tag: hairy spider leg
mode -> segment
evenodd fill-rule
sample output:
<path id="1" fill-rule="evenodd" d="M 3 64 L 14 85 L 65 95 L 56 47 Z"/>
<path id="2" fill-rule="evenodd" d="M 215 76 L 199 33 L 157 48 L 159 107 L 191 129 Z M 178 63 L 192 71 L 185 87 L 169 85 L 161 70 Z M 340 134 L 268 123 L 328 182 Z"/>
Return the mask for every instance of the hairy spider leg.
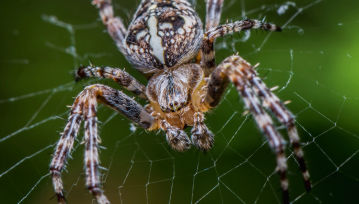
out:
<path id="1" fill-rule="evenodd" d="M 207 0 L 206 3 L 206 21 L 205 30 L 207 31 L 218 26 L 220 22 L 220 19 L 224 0 Z M 204 41 L 202 46 L 206 48 L 202 48 L 201 54 L 202 60 L 201 58 L 201 63 L 204 70 L 206 76 L 209 76 L 212 71 L 214 70 L 215 66 L 215 58 L 214 41 L 210 42 L 208 41 Z M 206 51 L 205 53 L 203 52 Z"/>
<path id="2" fill-rule="evenodd" d="M 271 147 L 275 152 L 277 159 L 277 170 L 280 177 L 281 189 L 282 189 L 283 203 L 289 204 L 289 197 L 287 173 L 287 166 L 285 152 L 284 153 L 285 145 L 284 139 L 276 129 L 272 120 L 268 113 L 263 108 L 258 93 L 249 81 L 243 70 L 246 69 L 254 69 L 251 65 L 237 55 L 235 55 L 227 58 L 215 69 L 208 83 L 208 90 L 205 102 L 209 108 L 217 105 L 219 101 L 217 97 L 221 97 L 228 83 L 228 79 L 235 85 L 243 100 L 246 108 L 251 111 L 256 122 L 261 131 L 265 134 Z M 270 99 L 266 98 L 264 99 L 268 101 Z"/>
<path id="3" fill-rule="evenodd" d="M 78 133 L 79 127 L 82 120 L 85 119 L 85 158 L 86 180 L 86 184 L 91 193 L 93 194 L 99 204 L 109 203 L 101 188 L 99 168 L 98 149 L 98 144 L 100 140 L 97 133 L 97 125 L 96 108 L 98 101 L 121 113 L 144 129 L 150 129 L 155 123 L 154 118 L 140 105 L 135 101 L 120 91 L 101 84 L 95 84 L 87 87 L 77 96 L 73 105 L 69 119 L 64 131 L 56 147 L 54 155 L 50 165 L 50 174 L 51 172 L 54 187 L 59 203 L 65 203 L 65 197 L 63 191 L 63 183 L 61 177 L 61 173 L 73 146 L 74 139 Z"/>
<path id="4" fill-rule="evenodd" d="M 52 178 L 52 181 L 57 198 L 58 202 L 62 204 L 66 203 L 64 194 L 63 189 L 63 183 L 61 177 L 61 173 L 64 168 L 65 164 L 66 164 L 67 158 L 70 154 L 73 147 L 74 141 L 77 135 L 83 118 L 81 112 L 82 114 L 82 108 L 83 104 L 79 104 L 79 100 L 75 100 L 75 102 L 72 109 L 66 126 L 63 133 L 61 133 L 61 137 L 58 142 L 50 166 L 50 170 Z"/>
<path id="5" fill-rule="evenodd" d="M 119 17 L 115 17 L 111 0 L 93 0 L 92 3 L 94 5 L 99 9 L 100 16 L 103 23 L 103 24 L 107 26 L 108 33 L 109 33 L 112 38 L 123 55 L 127 56 L 127 53 L 123 43 L 127 32 L 127 30 L 121 18 Z"/>
<path id="6" fill-rule="evenodd" d="M 98 152 L 98 146 L 101 141 L 98 135 L 97 128 L 97 123 L 96 108 L 97 104 L 96 97 L 96 91 L 92 91 L 95 89 L 86 89 L 83 93 L 80 100 L 84 103 L 83 112 L 85 122 L 84 127 L 85 130 L 84 135 L 85 153 L 84 164 L 86 183 L 88 189 L 96 199 L 98 204 L 106 204 L 110 203 L 106 196 L 101 188 L 101 181 L 99 169 L 100 164 Z"/>
<path id="7" fill-rule="evenodd" d="M 114 80 L 117 83 L 129 91 L 142 98 L 147 98 L 145 92 L 146 87 L 124 70 L 117 68 L 107 67 L 109 66 L 102 67 L 98 67 L 89 66 L 85 67 L 80 67 L 77 71 L 75 75 L 76 81 L 86 78 L 94 77 L 97 78 L 106 78 Z"/>
<path id="8" fill-rule="evenodd" d="M 224 0 L 207 0 L 206 3 L 206 28 L 205 30 L 207 31 L 214 27 L 217 27 L 219 24 L 221 16 L 223 4 Z"/>
<path id="9" fill-rule="evenodd" d="M 205 67 L 207 76 L 213 71 L 215 67 L 215 62 L 214 43 L 216 38 L 225 36 L 225 35 L 243 31 L 244 30 L 259 29 L 267 31 L 281 31 L 280 27 L 273 24 L 263 22 L 258 20 L 247 19 L 245 20 L 237 21 L 230 23 L 211 28 L 205 32 L 204 37 L 202 48 L 202 59 L 201 63 L 202 67 Z"/>
<path id="10" fill-rule="evenodd" d="M 300 144 L 300 140 L 297 129 L 295 125 L 295 119 L 291 112 L 288 110 L 275 94 L 274 95 L 259 77 L 258 78 L 258 73 L 254 70 L 252 66 L 244 66 L 241 71 L 243 75 L 245 75 L 248 80 L 258 96 L 262 99 L 264 107 L 272 111 L 276 116 L 280 122 L 286 126 L 288 133 L 289 138 L 301 171 L 305 186 L 306 190 L 310 192 L 311 188 L 310 175 L 307 169 L 306 164 L 304 158 L 304 153 L 302 149 Z"/>

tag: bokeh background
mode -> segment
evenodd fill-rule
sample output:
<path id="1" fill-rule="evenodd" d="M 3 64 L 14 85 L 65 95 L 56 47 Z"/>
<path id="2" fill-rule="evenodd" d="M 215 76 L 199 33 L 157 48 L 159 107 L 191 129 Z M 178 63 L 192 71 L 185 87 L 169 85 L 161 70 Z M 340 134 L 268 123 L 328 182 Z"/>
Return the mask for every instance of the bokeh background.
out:
<path id="1" fill-rule="evenodd" d="M 259 73 L 269 87 L 279 85 L 277 93 L 281 99 L 292 101 L 288 106 L 296 117 L 314 187 L 311 193 L 306 195 L 297 164 L 291 156 L 292 150 L 288 149 L 290 189 L 292 203 L 359 203 L 357 194 L 359 187 L 359 94 L 358 89 L 359 66 L 359 4 L 354 0 L 297 0 L 293 1 L 269 0 L 226 0 L 221 22 L 240 20 L 245 16 L 262 19 L 285 26 L 283 32 L 270 34 L 260 31 L 232 35 L 217 41 L 217 63 L 236 51 L 253 64 L 260 62 Z M 26 0 L 1 1 L 0 12 L 1 41 L 0 58 L 0 203 L 56 203 L 47 169 L 53 149 L 65 124 L 68 113 L 66 106 L 72 104 L 73 99 L 84 86 L 99 81 L 91 80 L 74 83 L 72 74 L 80 64 L 105 65 L 124 68 L 145 84 L 147 80 L 133 69 L 116 48 L 99 19 L 97 10 L 86 0 L 70 1 Z M 216 135 L 215 147 L 210 152 L 202 153 L 194 148 L 184 153 L 175 152 L 168 147 L 162 132 L 150 133 L 134 128 L 128 120 L 103 106 L 99 106 L 100 134 L 102 139 L 101 162 L 106 170 L 102 170 L 105 192 L 113 203 L 282 203 L 278 177 L 275 173 L 275 158 L 267 143 L 256 127 L 252 117 L 244 115 L 243 105 L 234 88 L 230 87 L 220 106 L 207 115 L 207 124 Z M 69 203 L 91 203 L 92 198 L 84 187 L 82 131 L 67 169 L 63 175 Z M 116 13 L 129 23 L 139 1 L 113 0 Z M 205 14 L 204 1 L 192 1 L 203 20 Z M 101 83 L 119 88 L 115 83 L 106 80 Z M 277 126 L 285 137 L 285 129 L 281 126 Z"/>

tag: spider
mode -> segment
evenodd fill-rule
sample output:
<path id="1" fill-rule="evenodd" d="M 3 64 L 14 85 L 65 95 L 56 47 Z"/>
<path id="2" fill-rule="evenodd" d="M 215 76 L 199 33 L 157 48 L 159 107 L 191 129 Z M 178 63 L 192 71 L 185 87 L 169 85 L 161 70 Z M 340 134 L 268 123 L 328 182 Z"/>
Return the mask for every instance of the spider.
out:
<path id="1" fill-rule="evenodd" d="M 250 19 L 246 19 L 223 25 L 219 25 L 222 8 L 223 0 L 206 0 L 206 20 L 205 31 L 200 18 L 187 0 L 142 0 L 128 28 L 124 26 L 121 18 L 114 16 L 111 0 L 93 0 L 92 4 L 98 8 L 103 24 L 121 52 L 134 67 L 148 78 L 147 86 L 143 85 L 124 70 L 116 68 L 91 66 L 81 67 L 77 70 L 76 80 L 92 77 L 113 79 L 121 86 L 139 97 L 148 100 L 149 104 L 143 107 L 133 99 L 119 90 L 100 84 L 94 84 L 86 87 L 76 98 L 72 106 L 67 124 L 57 144 L 50 166 L 50 171 L 55 192 L 59 203 L 65 203 L 61 173 L 72 149 L 74 141 L 78 133 L 81 122 L 84 121 L 85 167 L 86 186 L 99 204 L 110 203 L 101 187 L 99 168 L 98 147 L 100 140 L 97 130 L 96 106 L 99 102 L 121 113 L 138 126 L 150 131 L 161 129 L 165 132 L 168 144 L 177 151 L 183 151 L 188 149 L 193 145 L 203 151 L 209 151 L 213 145 L 214 136 L 204 123 L 205 118 L 204 113 L 217 106 L 229 82 L 233 83 L 244 102 L 245 107 L 251 112 L 257 125 L 268 141 L 276 156 L 277 168 L 280 178 L 283 203 L 288 204 L 289 200 L 285 146 L 284 140 L 277 130 L 268 112 L 272 112 L 278 121 L 286 127 L 295 156 L 299 164 L 307 192 L 311 189 L 310 177 L 305 164 L 294 117 L 274 93 L 270 91 L 259 77 L 254 67 L 237 54 L 227 58 L 216 67 L 214 45 L 215 39 L 233 33 L 251 29 L 259 29 L 269 31 L 281 31 L 280 27 L 272 24 Z M 188 126 L 192 126 L 191 140 L 187 135 L 184 130 Z"/>

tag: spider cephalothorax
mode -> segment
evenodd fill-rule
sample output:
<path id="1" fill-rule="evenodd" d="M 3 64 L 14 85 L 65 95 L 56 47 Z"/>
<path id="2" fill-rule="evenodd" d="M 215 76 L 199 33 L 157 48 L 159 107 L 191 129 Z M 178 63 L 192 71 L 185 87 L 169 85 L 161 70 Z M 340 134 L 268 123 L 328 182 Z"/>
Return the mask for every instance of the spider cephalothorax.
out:
<path id="1" fill-rule="evenodd" d="M 214 136 L 204 123 L 204 113 L 217 106 L 229 82 L 234 84 L 242 98 L 246 107 L 252 114 L 259 128 L 267 139 L 277 158 L 277 169 L 280 179 L 284 203 L 289 203 L 286 156 L 284 152 L 285 146 L 283 138 L 276 129 L 268 111 L 272 112 L 280 123 L 286 126 L 293 149 L 303 175 L 306 189 L 309 191 L 311 187 L 299 140 L 294 118 L 277 96 L 270 91 L 258 76 L 253 66 L 237 55 L 230 56 L 217 66 L 215 65 L 214 42 L 216 38 L 235 32 L 251 29 L 260 29 L 270 31 L 280 31 L 280 27 L 256 20 L 247 19 L 223 25 L 219 25 L 223 0 L 207 0 L 207 13 L 205 30 L 203 30 L 201 20 L 186 0 L 143 0 L 127 30 L 120 18 L 114 17 L 111 0 L 94 0 L 93 4 L 99 8 L 101 18 L 109 33 L 124 56 L 141 72 L 150 78 L 146 87 L 122 69 L 107 67 L 95 67 L 91 66 L 79 68 L 76 75 L 77 79 L 92 77 L 112 79 L 124 88 L 136 95 L 147 100 L 149 104 L 144 107 L 120 91 L 101 84 L 96 84 L 88 86 L 76 97 L 66 126 L 57 145 L 50 167 L 54 187 L 59 203 L 65 203 L 61 174 L 78 132 L 81 122 L 85 120 L 85 132 L 84 141 L 86 149 L 85 154 L 86 185 L 99 204 L 110 203 L 101 188 L 99 169 L 98 149 L 99 137 L 97 133 L 97 104 L 100 102 L 121 113 L 137 125 L 150 131 L 160 129 L 166 133 L 166 138 L 170 146 L 175 150 L 182 151 L 190 148 L 192 144 L 203 151 L 208 151 L 213 146 Z M 183 129 L 192 125 L 190 138 Z"/>
<path id="2" fill-rule="evenodd" d="M 194 100 L 199 98 L 198 94 L 200 83 L 203 79 L 203 72 L 198 64 L 184 64 L 186 65 L 181 65 L 177 68 L 173 69 L 165 68 L 167 69 L 154 75 L 149 81 L 147 86 L 146 93 L 150 101 L 153 102 L 153 107 L 159 105 L 160 109 L 165 113 L 172 112 L 177 112 L 181 110 L 184 106 L 188 106 L 191 100 L 191 103 L 195 102 Z"/>

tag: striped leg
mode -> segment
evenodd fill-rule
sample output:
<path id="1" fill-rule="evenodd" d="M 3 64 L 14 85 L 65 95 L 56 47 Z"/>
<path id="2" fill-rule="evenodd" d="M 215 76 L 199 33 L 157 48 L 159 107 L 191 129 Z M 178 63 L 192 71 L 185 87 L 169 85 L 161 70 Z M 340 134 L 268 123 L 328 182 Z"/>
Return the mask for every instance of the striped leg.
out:
<path id="1" fill-rule="evenodd" d="M 85 169 L 86 185 L 89 190 L 96 199 L 98 204 L 109 204 L 109 201 L 103 192 L 101 188 L 101 184 L 99 168 L 100 165 L 98 153 L 98 147 L 100 140 L 97 131 L 97 123 L 96 108 L 97 104 L 95 92 L 88 90 L 84 95 L 84 106 L 83 111 L 85 122 L 84 129 L 85 127 L 85 135 L 84 139 L 85 147 L 85 160 L 84 158 Z"/>
<path id="2" fill-rule="evenodd" d="M 246 20 L 237 21 L 229 24 L 221 25 L 211 29 L 205 33 L 205 37 L 206 36 L 208 41 L 213 42 L 216 38 L 225 36 L 226 35 L 231 34 L 235 32 L 240 32 L 244 30 L 257 29 L 259 29 L 267 31 L 281 31 L 281 28 L 273 24 L 267 23 L 257 20 L 246 19 Z"/>
<path id="3" fill-rule="evenodd" d="M 260 29 L 268 31 L 281 31 L 281 28 L 273 24 L 267 23 L 265 23 L 261 21 L 256 20 L 246 19 L 247 20 L 236 21 L 236 22 L 218 26 L 210 29 L 204 34 L 204 40 L 202 48 L 202 61 L 201 63 L 203 67 L 206 67 L 206 70 L 213 70 L 215 66 L 215 59 L 214 53 L 213 44 L 216 38 L 225 36 L 226 35 L 231 34 L 235 32 L 239 32 L 243 30 L 258 29 Z"/>
<path id="4" fill-rule="evenodd" d="M 123 44 L 127 31 L 127 30 L 123 23 L 121 18 L 117 17 L 114 17 L 114 13 L 112 5 L 111 0 L 93 0 L 92 3 L 94 5 L 99 9 L 100 16 L 102 20 L 102 21 L 107 27 L 108 32 L 115 42 L 121 52 L 125 55 L 127 55 L 126 49 L 125 49 Z"/>
<path id="5" fill-rule="evenodd" d="M 99 138 L 97 132 L 97 126 L 96 107 L 98 102 L 103 103 L 113 109 L 120 112 L 137 124 L 143 128 L 150 129 L 154 124 L 154 118 L 140 105 L 135 101 L 120 91 L 116 90 L 104 85 L 96 84 L 87 87 L 77 96 L 73 105 L 69 119 L 64 131 L 58 143 L 50 166 L 50 170 L 52 177 L 54 187 L 59 203 L 65 203 L 65 197 L 63 193 L 63 188 L 61 176 L 62 171 L 67 158 L 73 146 L 74 139 L 78 132 L 80 124 L 83 118 L 85 121 L 85 142 L 86 150 L 85 154 L 86 176 L 86 184 L 91 193 L 92 193 L 100 204 L 109 203 L 109 202 L 101 189 L 100 176 L 98 169 L 99 165 L 98 153 L 97 148 L 98 148 Z"/>
<path id="6" fill-rule="evenodd" d="M 50 164 L 50 174 L 51 172 L 53 186 L 57 197 L 58 203 L 66 203 L 64 194 L 63 189 L 63 184 L 61 176 L 62 169 L 63 170 L 67 160 L 67 158 L 70 154 L 73 147 L 74 141 L 78 133 L 79 129 L 82 119 L 81 110 L 82 112 L 82 105 L 79 104 L 77 99 L 74 104 L 66 126 L 56 147 L 52 160 Z"/>
<path id="7" fill-rule="evenodd" d="M 292 147 L 294 151 L 295 156 L 299 164 L 300 170 L 301 170 L 306 190 L 309 191 L 311 190 L 311 185 L 309 172 L 308 172 L 304 158 L 304 154 L 301 148 L 300 144 L 300 140 L 297 129 L 295 125 L 295 119 L 292 114 L 284 105 L 275 94 L 272 93 L 258 76 L 258 73 L 254 70 L 252 66 L 248 64 L 248 66 L 243 67 L 244 69 L 242 71 L 250 83 L 254 88 L 258 96 L 260 96 L 263 102 L 263 106 L 272 111 L 276 116 L 280 122 L 286 126 Z"/>
<path id="8" fill-rule="evenodd" d="M 289 198 L 287 174 L 287 168 L 286 159 L 284 151 L 285 145 L 281 135 L 276 129 L 272 120 L 268 113 L 263 108 L 258 96 L 252 88 L 247 78 L 241 72 L 246 66 L 250 66 L 243 59 L 238 56 L 232 56 L 228 58 L 216 68 L 211 76 L 208 87 L 208 92 L 205 101 L 208 107 L 213 107 L 213 105 L 217 105 L 219 100 L 215 97 L 220 97 L 225 89 L 226 79 L 227 78 L 235 85 L 242 98 L 247 109 L 251 111 L 256 122 L 261 131 L 265 134 L 271 147 L 275 152 L 277 159 L 277 168 L 280 178 L 283 200 L 285 204 L 289 204 Z"/>
<path id="9" fill-rule="evenodd" d="M 145 91 L 145 86 L 143 85 L 128 73 L 127 72 L 123 70 L 118 68 L 104 67 L 96 67 L 88 66 L 86 67 L 81 67 L 77 70 L 76 75 L 76 81 L 80 80 L 80 79 L 92 77 L 112 79 L 120 85 L 127 89 L 127 90 L 132 92 L 138 96 L 142 98 L 146 98 Z"/>
<path id="10" fill-rule="evenodd" d="M 206 5 L 206 31 L 207 31 L 218 26 L 219 24 L 222 11 L 223 3 L 224 0 L 207 0 Z M 215 67 L 215 58 L 214 41 L 209 41 L 205 40 L 203 44 L 202 53 L 202 61 L 201 63 L 207 77 L 214 69 Z"/>
<path id="11" fill-rule="evenodd" d="M 219 24 L 222 11 L 223 3 L 224 0 L 207 0 L 206 3 L 206 31 L 214 27 L 217 27 Z"/>

